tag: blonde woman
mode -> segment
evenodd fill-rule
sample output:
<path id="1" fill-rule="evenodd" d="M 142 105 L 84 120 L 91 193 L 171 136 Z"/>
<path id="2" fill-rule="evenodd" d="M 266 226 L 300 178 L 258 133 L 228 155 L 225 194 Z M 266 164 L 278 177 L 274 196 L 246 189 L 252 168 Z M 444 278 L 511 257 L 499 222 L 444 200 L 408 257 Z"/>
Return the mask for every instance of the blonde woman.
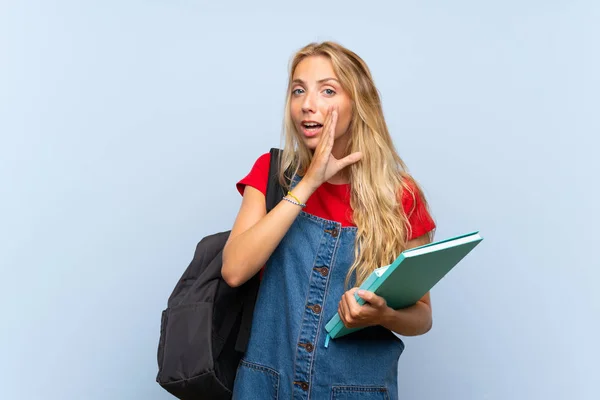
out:
<path id="1" fill-rule="evenodd" d="M 355 289 L 376 268 L 391 263 L 402 250 L 431 242 L 435 226 L 420 187 L 408 173 L 393 144 L 384 119 L 380 98 L 367 65 L 358 55 L 334 42 L 311 43 L 296 53 L 291 64 L 284 122 L 285 145 L 282 153 L 280 181 L 290 192 L 269 214 L 264 213 L 270 153 L 260 156 L 247 176 L 236 184 L 244 198 L 223 253 L 222 276 L 230 286 L 239 286 L 260 272 L 262 277 L 248 348 L 238 368 L 233 395 L 235 399 L 397 399 L 397 363 L 405 345 L 392 331 L 401 336 L 423 335 L 432 327 L 432 314 L 429 293 L 413 306 L 399 310 L 388 308 L 384 299 L 369 292 L 357 293 L 368 302 L 360 307 L 354 297 Z M 327 347 L 325 325 L 337 311 L 347 327 L 366 327 L 356 332 L 331 341 Z"/>

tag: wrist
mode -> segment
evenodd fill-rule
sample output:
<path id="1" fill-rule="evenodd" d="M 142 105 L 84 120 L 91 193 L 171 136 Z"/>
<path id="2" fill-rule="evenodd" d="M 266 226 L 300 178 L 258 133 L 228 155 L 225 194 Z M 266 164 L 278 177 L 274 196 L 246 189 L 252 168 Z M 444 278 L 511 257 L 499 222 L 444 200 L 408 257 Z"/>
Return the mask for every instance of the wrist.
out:
<path id="1" fill-rule="evenodd" d="M 317 188 L 307 181 L 301 180 L 291 191 L 295 197 L 299 199 L 301 203 L 306 203 L 306 202 L 314 192 Z"/>
<path id="2" fill-rule="evenodd" d="M 386 306 L 386 307 L 381 316 L 378 322 L 380 322 L 378 324 L 388 329 L 393 326 L 395 321 L 397 318 L 397 311 L 391 308 Z"/>
<path id="3" fill-rule="evenodd" d="M 311 189 L 311 193 L 315 191 L 321 186 L 322 182 L 319 182 L 319 179 L 315 179 L 311 174 L 307 173 L 301 177 L 299 184 L 301 184 L 306 186 Z"/>

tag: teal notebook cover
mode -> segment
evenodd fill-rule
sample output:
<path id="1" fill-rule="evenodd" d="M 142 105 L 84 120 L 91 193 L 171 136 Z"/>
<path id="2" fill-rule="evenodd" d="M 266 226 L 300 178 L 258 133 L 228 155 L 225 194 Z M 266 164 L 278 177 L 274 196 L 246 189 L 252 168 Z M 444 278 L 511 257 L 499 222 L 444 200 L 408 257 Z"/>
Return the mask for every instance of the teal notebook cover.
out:
<path id="1" fill-rule="evenodd" d="M 363 283 L 360 288 L 374 293 L 386 299 L 388 306 L 394 309 L 405 308 L 415 304 L 419 300 L 429 291 L 476 246 L 483 240 L 478 231 L 409 249 L 401 253 L 392 264 L 376 269 Z M 325 327 L 329 338 L 338 338 L 363 328 L 346 328 L 337 312 Z M 366 302 L 355 294 L 358 303 L 362 305 Z"/>

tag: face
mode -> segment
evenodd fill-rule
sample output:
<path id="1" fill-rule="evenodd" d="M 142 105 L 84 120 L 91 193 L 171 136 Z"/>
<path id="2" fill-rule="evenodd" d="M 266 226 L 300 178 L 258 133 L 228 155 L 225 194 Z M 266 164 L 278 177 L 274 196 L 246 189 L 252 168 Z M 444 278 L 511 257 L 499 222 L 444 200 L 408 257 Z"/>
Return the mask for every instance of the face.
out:
<path id="1" fill-rule="evenodd" d="M 327 111 L 330 106 L 336 106 L 338 110 L 338 115 L 335 133 L 335 143 L 332 152 L 336 157 L 342 156 L 339 152 L 343 150 L 349 137 L 348 130 L 352 116 L 352 102 L 350 97 L 343 89 L 329 59 L 322 56 L 310 56 L 302 60 L 297 66 L 293 74 L 293 78 L 290 108 L 291 118 L 298 133 L 309 149 L 314 150 L 319 142 L 327 115 Z"/>

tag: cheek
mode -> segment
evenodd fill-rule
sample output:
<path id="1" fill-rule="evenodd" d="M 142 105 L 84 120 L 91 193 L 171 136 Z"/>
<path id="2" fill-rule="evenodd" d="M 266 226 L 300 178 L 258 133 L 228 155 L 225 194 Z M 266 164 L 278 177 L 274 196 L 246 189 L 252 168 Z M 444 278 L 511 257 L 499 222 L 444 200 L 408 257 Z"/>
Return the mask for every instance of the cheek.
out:
<path id="1" fill-rule="evenodd" d="M 293 122 L 296 123 L 300 122 L 303 118 L 303 114 L 301 106 L 296 105 L 298 104 L 291 103 L 290 105 L 289 114 Z"/>
<path id="2" fill-rule="evenodd" d="M 350 126 L 351 121 L 352 117 L 352 112 L 350 108 L 346 108 L 348 109 L 340 110 L 340 113 L 338 117 L 338 121 L 336 129 L 336 134 L 339 135 L 346 133 Z"/>

